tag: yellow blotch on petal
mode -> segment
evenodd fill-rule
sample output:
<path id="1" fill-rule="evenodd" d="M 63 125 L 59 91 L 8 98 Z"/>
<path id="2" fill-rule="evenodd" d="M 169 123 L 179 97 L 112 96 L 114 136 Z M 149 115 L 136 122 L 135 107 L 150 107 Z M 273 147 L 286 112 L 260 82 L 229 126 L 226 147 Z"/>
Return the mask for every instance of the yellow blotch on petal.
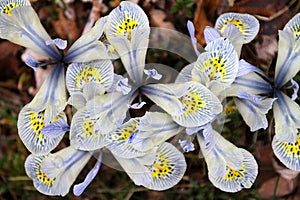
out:
<path id="1" fill-rule="evenodd" d="M 42 173 L 40 169 L 40 165 L 38 165 L 38 168 L 37 166 L 36 171 L 37 179 L 41 182 L 49 187 L 50 187 L 54 184 L 55 180 L 55 178 L 53 179 L 47 177 L 45 173 Z"/>
<path id="2" fill-rule="evenodd" d="M 240 20 L 236 19 L 226 19 L 228 20 L 224 21 L 224 23 L 222 27 L 221 26 L 221 31 L 223 31 L 223 30 L 226 26 L 229 22 L 230 23 L 234 25 L 240 30 L 243 35 L 245 34 L 245 31 L 247 27 L 247 25 Z"/>
<path id="3" fill-rule="evenodd" d="M 117 23 L 116 30 L 116 35 L 120 35 L 124 34 L 124 36 L 127 32 L 127 35 L 128 39 L 131 39 L 131 31 L 138 26 L 139 22 L 136 20 L 131 16 L 130 16 L 128 12 L 125 12 L 125 17 L 118 25 Z"/>
<path id="4" fill-rule="evenodd" d="M 12 2 L 13 3 L 10 3 L 1 8 L 2 9 L 2 13 L 6 14 L 10 16 L 12 16 L 11 11 L 16 8 L 19 7 L 20 7 L 20 5 Z"/>
<path id="5" fill-rule="evenodd" d="M 36 142 L 37 145 L 44 145 L 42 144 L 46 143 L 46 136 L 41 133 L 41 129 L 44 127 L 44 111 L 43 111 L 36 113 L 37 112 L 32 112 L 30 115 L 30 122 L 31 126 L 30 126 L 33 130 L 34 133 L 38 135 L 38 138 Z"/>
<path id="6" fill-rule="evenodd" d="M 151 174 L 153 178 L 168 178 L 174 173 L 175 167 L 175 163 L 173 163 L 169 160 L 164 157 L 161 153 L 158 153 L 155 161 L 152 165 L 151 170 Z"/>
<path id="7" fill-rule="evenodd" d="M 242 163 L 242 169 L 238 170 L 235 170 L 228 166 L 226 166 L 226 171 L 225 180 L 229 180 L 238 179 L 242 177 L 245 170 L 245 165 L 246 164 Z"/>
<path id="8" fill-rule="evenodd" d="M 203 98 L 201 94 L 198 94 L 194 92 L 190 92 L 186 95 L 185 95 L 181 98 L 181 102 L 183 103 L 185 113 L 189 113 L 194 112 L 198 110 L 203 110 L 201 109 L 206 108 L 206 103 Z"/>
<path id="9" fill-rule="evenodd" d="M 90 120 L 85 120 L 84 123 L 84 135 L 89 136 L 94 136 L 98 137 L 102 135 L 100 134 L 98 134 L 94 133 L 94 127 L 95 123 L 94 123 Z"/>
<path id="10" fill-rule="evenodd" d="M 298 135 L 297 138 L 295 142 L 294 143 L 290 142 L 283 142 L 282 144 L 286 150 L 287 155 L 292 156 L 296 158 L 300 158 L 300 138 Z"/>
<path id="11" fill-rule="evenodd" d="M 205 66 L 205 71 L 209 76 L 210 80 L 214 80 L 227 78 L 225 76 L 226 71 L 225 66 L 225 59 L 218 56 L 219 57 L 213 57 L 210 59 L 206 61 Z"/>
<path id="12" fill-rule="evenodd" d="M 117 141 L 125 141 L 135 132 L 137 125 L 140 122 L 138 121 L 137 121 L 133 123 L 128 126 L 127 126 L 116 131 L 114 135 L 112 136 L 112 140 Z"/>

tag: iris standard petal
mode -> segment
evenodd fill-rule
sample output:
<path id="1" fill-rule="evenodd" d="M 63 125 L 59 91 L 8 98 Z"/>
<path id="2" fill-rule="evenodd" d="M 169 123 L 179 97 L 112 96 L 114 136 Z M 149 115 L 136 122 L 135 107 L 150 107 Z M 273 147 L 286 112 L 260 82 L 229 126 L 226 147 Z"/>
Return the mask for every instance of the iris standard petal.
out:
<path id="1" fill-rule="evenodd" d="M 96 83 L 103 85 L 104 89 L 108 89 L 112 85 L 114 77 L 113 66 L 111 61 L 109 60 L 97 60 L 97 61 L 85 63 L 76 63 L 69 65 L 69 66 L 66 73 L 66 82 L 67 88 L 70 93 L 78 92 L 78 91 L 82 92 L 85 84 L 93 82 Z"/>
<path id="2" fill-rule="evenodd" d="M 249 94 L 244 92 L 240 92 L 238 95 L 239 98 L 234 98 L 234 100 L 239 112 L 243 118 L 243 119 L 250 128 L 250 131 L 254 132 L 261 128 L 266 129 L 268 126 L 268 122 L 266 116 L 266 115 L 271 108 L 273 103 L 276 99 L 268 98 L 262 98 L 258 96 Z"/>
<path id="3" fill-rule="evenodd" d="M 220 15 L 217 20 L 215 26 L 216 29 L 223 33 L 225 28 L 228 24 L 232 24 L 236 26 L 244 36 L 244 43 L 248 43 L 252 41 L 255 37 L 257 34 L 259 30 L 259 23 L 257 19 L 251 15 L 247 14 L 233 13 L 225 13 L 221 15 Z"/>
<path id="4" fill-rule="evenodd" d="M 120 56 L 125 68 L 131 79 L 134 83 L 138 84 L 142 83 L 143 72 L 145 63 L 145 58 L 149 40 L 150 29 L 148 20 L 146 15 L 140 7 L 133 3 L 124 1 L 116 8 L 109 14 L 107 21 L 107 26 L 105 30 L 106 35 L 108 40 L 116 50 Z"/>
<path id="5" fill-rule="evenodd" d="M 15 1 L 7 0 L 3 0 L 0 4 L 0 37 L 8 40 L 12 42 L 25 47 L 43 56 L 51 58 L 55 60 L 60 60 L 62 56 L 58 50 L 55 45 L 46 45 L 46 41 L 51 40 L 50 36 L 47 33 L 43 27 L 37 15 L 31 6 L 28 0 L 21 0 Z"/>
<path id="6" fill-rule="evenodd" d="M 135 134 L 132 136 L 131 141 L 132 146 L 136 149 L 140 151 L 148 151 L 166 141 L 170 138 L 180 133 L 183 129 L 183 128 L 178 125 L 178 124 L 174 122 L 171 116 L 165 113 L 155 112 L 147 112 L 144 116 L 140 118 L 140 121 L 137 126 L 137 130 Z"/>
<path id="7" fill-rule="evenodd" d="M 275 121 L 275 134 L 277 135 L 277 139 L 281 142 L 292 142 L 296 141 L 298 130 L 300 127 L 300 106 L 295 102 L 291 100 L 288 96 L 283 93 L 279 91 L 275 93 L 275 97 L 278 99 L 274 102 L 273 110 Z"/>
<path id="8" fill-rule="evenodd" d="M 206 26 L 204 30 L 204 35 L 206 43 L 207 44 L 215 40 L 216 40 L 221 37 L 220 33 L 215 29 L 209 26 Z"/>
<path id="9" fill-rule="evenodd" d="M 120 126 L 123 122 L 126 116 L 126 112 L 128 111 L 128 107 L 127 105 L 131 104 L 131 103 L 136 96 L 137 91 L 136 90 L 132 90 L 131 92 L 126 95 L 122 95 L 124 94 L 118 92 L 110 93 L 104 95 L 100 97 L 97 97 L 87 103 L 88 109 L 91 113 L 93 116 L 97 116 L 97 121 L 94 127 L 94 131 L 97 132 L 101 133 L 106 134 L 114 130 Z"/>
<path id="10" fill-rule="evenodd" d="M 66 54 L 64 58 L 64 62 L 68 63 L 89 62 L 101 59 L 114 59 L 118 58 L 118 57 L 114 51 L 109 45 L 106 45 L 106 41 L 102 41 L 103 32 L 106 24 L 107 17 L 101 17 L 95 24 L 93 28 L 89 31 L 76 40 L 75 42 L 70 48 Z"/>
<path id="11" fill-rule="evenodd" d="M 237 53 L 238 57 L 240 57 L 241 51 L 244 41 L 243 37 L 244 37 L 242 33 L 239 29 L 239 28 L 234 25 L 230 23 L 228 23 L 224 29 L 223 34 L 222 32 L 222 37 L 228 38 L 234 47 Z"/>
<path id="12" fill-rule="evenodd" d="M 198 52 L 197 44 L 197 40 L 195 36 L 195 28 L 192 22 L 188 20 L 187 25 L 187 26 L 191 40 L 193 47 L 194 50 L 197 56 L 201 55 L 200 54 L 199 50 Z"/>
<path id="13" fill-rule="evenodd" d="M 234 80 L 236 76 L 238 69 L 238 57 L 236 52 L 233 46 L 228 39 L 224 38 L 220 38 L 211 42 L 207 45 L 205 49 L 207 52 L 200 54 L 200 55 L 195 63 L 194 68 L 192 72 L 192 78 L 195 71 L 199 71 L 204 73 L 208 76 L 210 80 L 217 80 L 227 86 L 231 84 Z"/>
<path id="14" fill-rule="evenodd" d="M 58 145 L 63 136 L 61 135 L 51 138 L 44 135 L 41 131 L 41 129 L 59 118 L 66 105 L 66 92 L 65 87 L 61 87 L 61 85 L 65 85 L 64 76 L 64 70 L 63 66 L 56 66 L 44 82 L 36 95 L 33 100 L 22 109 L 19 114 L 18 119 L 18 132 L 21 139 L 29 151 L 35 154 L 47 154 Z"/>
<path id="15" fill-rule="evenodd" d="M 298 61 L 300 58 L 300 40 L 294 41 L 294 37 L 292 32 L 288 29 L 284 31 L 279 31 L 279 42 L 278 46 L 280 47 L 278 50 L 278 55 L 276 64 L 275 69 L 275 87 L 279 89 L 286 83 L 294 77 L 298 72 L 300 68 L 300 65 Z"/>
<path id="16" fill-rule="evenodd" d="M 244 60 L 245 59 L 241 59 L 239 62 L 239 66 L 238 71 L 236 76 L 238 76 L 236 77 L 242 76 L 251 72 L 255 72 L 263 76 L 263 77 L 268 78 L 266 74 L 260 69 Z"/>
<path id="17" fill-rule="evenodd" d="M 244 75 L 237 77 L 228 89 L 227 87 L 225 92 L 227 96 L 237 96 L 239 91 L 246 91 L 251 94 L 265 94 L 272 93 L 273 91 L 273 87 L 266 81 L 260 76 L 254 72 L 251 72 Z"/>

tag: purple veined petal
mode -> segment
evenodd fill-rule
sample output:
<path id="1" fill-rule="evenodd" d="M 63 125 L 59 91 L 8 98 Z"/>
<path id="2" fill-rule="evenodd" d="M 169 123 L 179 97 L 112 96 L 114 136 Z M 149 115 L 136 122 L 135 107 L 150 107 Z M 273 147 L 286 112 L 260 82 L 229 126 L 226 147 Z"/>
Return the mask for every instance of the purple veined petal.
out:
<path id="1" fill-rule="evenodd" d="M 192 135 L 202 130 L 204 130 L 211 127 L 211 125 L 212 124 L 208 123 L 202 126 L 194 127 L 192 127 L 186 128 L 186 133 L 191 136 Z"/>
<path id="2" fill-rule="evenodd" d="M 192 22 L 188 20 L 187 25 L 187 26 L 191 40 L 194 50 L 197 56 L 201 55 L 200 54 L 199 50 L 198 52 L 197 44 L 197 40 L 195 36 L 195 28 Z"/>
<path id="3" fill-rule="evenodd" d="M 128 105 L 128 108 L 135 109 L 140 109 L 147 103 L 143 101 L 141 102 L 130 105 Z"/>
<path id="4" fill-rule="evenodd" d="M 89 110 L 84 106 L 85 107 L 80 108 L 74 115 L 71 122 L 70 128 L 70 132 L 69 136 L 71 145 L 72 146 L 77 149 L 85 151 L 93 151 L 97 149 L 99 149 L 103 147 L 107 144 L 107 142 L 104 135 L 100 132 L 95 133 L 97 132 L 94 131 L 94 127 L 97 121 L 97 116 L 91 114 Z"/>
<path id="5" fill-rule="evenodd" d="M 262 97 L 245 93 L 240 92 L 238 98 L 234 98 L 234 101 L 238 109 L 244 120 L 249 127 L 252 132 L 256 131 L 261 128 L 266 129 L 268 126 L 268 122 L 266 116 L 267 112 L 272 108 L 273 102 L 277 99 L 267 98 L 263 99 Z"/>
<path id="6" fill-rule="evenodd" d="M 107 26 L 105 31 L 108 41 L 112 46 L 118 53 L 131 80 L 138 85 L 142 83 L 143 73 L 145 62 L 145 58 L 149 40 L 149 36 L 150 32 L 149 22 L 147 17 L 143 10 L 137 5 L 130 2 L 124 1 L 108 15 L 107 22 Z"/>
<path id="7" fill-rule="evenodd" d="M 221 32 L 223 35 L 225 28 L 228 24 L 232 24 L 236 26 L 243 35 L 244 43 L 248 43 L 252 41 L 256 36 L 259 30 L 259 21 L 253 16 L 248 14 L 232 13 L 225 13 L 221 15 L 220 15 L 217 20 L 215 24 L 215 28 Z"/>
<path id="8" fill-rule="evenodd" d="M 187 127 L 196 127 L 201 126 L 207 123 L 211 120 L 215 118 L 222 110 L 222 106 L 220 102 L 216 96 L 204 86 L 202 84 L 192 81 L 191 82 L 176 84 L 155 84 L 147 86 L 144 86 L 141 88 L 143 93 L 154 102 L 172 116 L 173 120 L 182 126 Z"/>
<path id="9" fill-rule="evenodd" d="M 139 131 L 137 127 L 141 119 L 137 118 L 131 118 L 130 120 L 124 123 L 118 127 L 118 128 L 107 135 L 108 144 L 106 147 L 110 150 L 112 154 L 125 159 L 130 159 L 139 157 L 144 156 L 148 153 L 151 153 L 152 151 L 145 148 L 140 150 L 141 149 L 134 148 L 136 147 L 132 144 L 132 140 L 135 136 L 138 131 Z"/>
<path id="10" fill-rule="evenodd" d="M 59 39 L 61 38 L 57 38 L 55 39 L 47 40 L 45 41 L 48 46 L 53 44 L 61 50 L 64 50 L 67 46 L 67 41 L 65 40 Z"/>
<path id="11" fill-rule="evenodd" d="M 150 70 L 145 69 L 144 72 L 146 75 L 156 80 L 160 80 L 162 77 L 162 75 L 158 73 L 156 69 L 148 69 Z"/>
<path id="12" fill-rule="evenodd" d="M 251 72 L 255 72 L 259 74 L 268 79 L 270 78 L 260 69 L 244 60 L 245 59 L 241 59 L 239 62 L 239 68 L 237 73 L 237 77 L 242 76 Z"/>
<path id="13" fill-rule="evenodd" d="M 234 81 L 229 88 L 226 89 L 226 92 L 227 96 L 237 96 L 239 91 L 247 91 L 247 93 L 254 94 L 266 94 L 271 93 L 273 92 L 273 88 L 271 84 L 266 81 L 260 76 L 254 72 L 251 72 L 244 75 L 237 77 Z"/>
<path id="14" fill-rule="evenodd" d="M 279 42 L 278 46 L 280 47 L 278 50 L 278 56 L 275 68 L 275 86 L 276 88 L 280 88 L 297 74 L 300 68 L 300 65 L 298 61 L 300 58 L 300 40 L 295 41 L 294 38 L 293 33 L 288 29 L 284 31 L 279 31 Z"/>
<path id="15" fill-rule="evenodd" d="M 60 60 L 62 56 L 58 50 L 55 45 L 47 46 L 44 41 L 50 40 L 50 37 L 43 27 L 37 15 L 31 6 L 29 0 L 21 0 L 11 3 L 11 0 L 2 0 L 0 6 L 0 10 L 7 10 L 0 14 L 0 37 L 8 40 L 12 42 L 25 47 L 43 56 L 51 58 L 55 60 Z M 7 7 L 11 5 L 14 7 Z"/>
<path id="16" fill-rule="evenodd" d="M 217 80 L 224 84 L 224 86 L 228 86 L 235 80 L 238 69 L 238 57 L 236 52 L 233 46 L 227 38 L 220 38 L 213 41 L 208 44 L 205 49 L 207 52 L 201 54 L 195 63 L 194 68 L 192 72 L 192 77 L 194 78 L 198 71 L 204 73 L 208 77 L 210 81 Z M 194 77 L 193 76 L 194 72 Z"/>
<path id="17" fill-rule="evenodd" d="M 137 95 L 137 90 L 135 89 L 126 95 L 121 94 L 123 93 L 116 92 L 112 93 L 108 93 L 100 97 L 95 98 L 87 103 L 87 108 L 89 112 L 90 110 L 91 115 L 96 117 L 97 121 L 94 126 L 94 132 L 96 133 L 98 132 L 102 134 L 107 134 L 119 127 L 123 122 L 126 116 L 128 109 L 127 105 L 129 105 Z"/>
<path id="18" fill-rule="evenodd" d="M 124 95 L 128 94 L 131 90 L 132 86 L 131 88 L 131 85 L 128 84 L 128 78 L 122 78 L 124 79 L 119 79 L 116 85 L 116 91 L 119 92 L 123 93 Z"/>
<path id="19" fill-rule="evenodd" d="M 32 154 L 26 159 L 25 164 L 25 169 L 28 176 L 33 179 L 33 183 L 36 189 L 40 192 L 46 195 L 57 196 L 65 196 L 69 191 L 71 186 L 74 182 L 80 172 L 86 164 L 92 155 L 91 153 L 77 150 L 72 147 L 67 147 L 53 154 L 50 154 L 46 156 L 40 156 Z"/>
<path id="20" fill-rule="evenodd" d="M 258 167 L 256 162 L 252 154 L 245 150 L 241 148 L 235 146 L 224 138 L 217 132 L 211 128 L 206 130 L 202 133 L 198 133 L 197 138 L 202 152 L 208 167 L 208 175 L 209 179 L 215 187 L 227 192 L 236 192 L 241 190 L 244 188 L 250 188 L 253 184 L 255 180 L 258 173 Z"/>
<path id="21" fill-rule="evenodd" d="M 300 127 L 300 106 L 286 95 L 280 91 L 276 91 L 275 96 L 278 100 L 274 102 L 273 110 L 275 122 L 275 135 L 277 135 L 277 140 L 281 142 L 293 142 L 296 140 L 298 131 Z"/>
<path id="22" fill-rule="evenodd" d="M 228 23 L 224 29 L 223 34 L 222 32 L 222 37 L 228 38 L 234 47 L 235 51 L 236 50 L 238 57 L 240 57 L 242 47 L 244 42 L 243 35 L 239 29 L 234 25 L 230 23 Z"/>
<path id="23" fill-rule="evenodd" d="M 60 117 L 60 118 L 41 129 L 42 134 L 50 138 L 57 137 L 66 133 L 70 128 L 65 119 L 64 119 Z"/>
<path id="24" fill-rule="evenodd" d="M 206 26 L 204 30 L 204 35 L 206 43 L 207 44 L 221 37 L 220 33 L 215 29 L 209 26 Z"/>
<path id="25" fill-rule="evenodd" d="M 293 34 L 295 39 L 298 40 L 300 36 L 300 26 L 299 28 L 300 20 L 300 15 L 299 13 L 297 14 L 291 19 L 289 21 L 285 26 L 283 30 L 287 30 L 287 29 L 291 30 Z"/>
<path id="26" fill-rule="evenodd" d="M 292 98 L 290 98 L 294 101 L 298 98 L 299 84 L 295 81 L 292 79 L 291 78 L 291 82 L 293 87 L 293 91 Z"/>
<path id="27" fill-rule="evenodd" d="M 176 147 L 169 143 L 165 142 L 160 145 L 157 150 L 155 159 L 153 164 L 147 166 L 151 172 L 151 176 L 153 181 L 150 183 L 143 184 L 143 186 L 150 189 L 159 191 L 166 190 L 176 185 L 182 178 L 186 170 L 186 162 L 184 156 Z"/>
<path id="28" fill-rule="evenodd" d="M 78 110 L 86 105 L 87 101 L 82 92 L 74 92 L 69 98 L 67 102 L 67 104 L 72 106 L 76 108 Z"/>
<path id="29" fill-rule="evenodd" d="M 182 113 L 182 106 L 180 100 L 179 102 L 179 98 L 185 94 L 188 90 L 189 88 L 188 84 L 180 83 L 182 84 L 154 84 L 150 85 L 142 86 L 142 91 L 144 94 L 167 112 L 172 115 L 178 115 Z"/>
<path id="30" fill-rule="evenodd" d="M 175 122 L 174 121 L 171 116 L 165 113 L 155 112 L 147 112 L 144 116 L 140 118 L 140 121 L 137 126 L 137 130 L 131 140 L 131 143 L 134 148 L 140 151 L 148 151 L 159 145 L 176 135 L 183 131 L 183 128 L 180 126 Z"/>
<path id="31" fill-rule="evenodd" d="M 253 95 L 243 91 L 238 91 L 238 93 L 237 97 L 241 99 L 246 99 L 255 103 L 258 103 L 263 100 L 263 97 L 257 95 Z"/>
<path id="32" fill-rule="evenodd" d="M 81 36 L 81 37 L 77 39 L 67 52 L 64 58 L 64 62 L 68 63 L 89 62 L 101 59 L 114 59 L 118 58 L 118 57 L 115 52 L 111 52 L 110 47 L 105 45 L 104 40 L 102 43 L 101 36 L 103 36 L 103 31 L 106 25 L 107 17 L 101 17 L 95 24 L 93 28 L 89 31 Z"/>
<path id="33" fill-rule="evenodd" d="M 102 152 L 98 153 L 100 154 L 97 159 L 97 161 L 95 165 L 90 171 L 87 175 L 85 179 L 82 183 L 74 185 L 73 190 L 74 195 L 76 196 L 80 196 L 96 176 L 100 169 L 102 160 Z"/>
<path id="34" fill-rule="evenodd" d="M 150 169 L 144 165 L 143 164 L 140 160 L 139 158 L 128 158 L 128 159 L 120 157 L 117 155 L 113 154 L 113 155 L 119 163 L 130 178 L 137 186 L 150 184 L 153 180 L 152 178 Z M 155 157 L 155 153 L 156 152 L 152 153 Z M 147 154 L 146 157 L 148 156 Z"/>
<path id="35" fill-rule="evenodd" d="M 300 158 L 299 145 L 300 145 L 299 140 L 300 140 L 299 133 L 299 131 L 295 140 L 290 142 L 282 142 L 279 135 L 275 135 L 272 141 L 272 148 L 276 157 L 283 163 L 286 167 L 295 171 L 299 171 L 300 169 L 300 161 L 299 163 Z"/>
<path id="36" fill-rule="evenodd" d="M 182 148 L 185 152 L 190 152 L 195 150 L 194 144 L 190 141 L 188 140 L 179 140 L 179 143 Z"/>
<path id="37" fill-rule="evenodd" d="M 194 67 L 194 63 L 192 63 L 188 65 L 183 68 L 178 75 L 175 81 L 175 83 L 182 83 L 192 81 L 192 71 Z"/>
<path id="38" fill-rule="evenodd" d="M 39 62 L 29 53 L 29 54 L 25 61 L 25 64 L 30 67 L 35 71 L 36 71 L 39 66 Z"/>
<path id="39" fill-rule="evenodd" d="M 51 138 L 44 135 L 41 131 L 41 129 L 49 124 L 65 109 L 66 103 L 66 91 L 65 87 L 60 87 L 65 84 L 64 69 L 63 65 L 57 65 L 51 72 L 46 79 L 39 90 L 34 99 L 21 110 L 18 117 L 18 132 L 20 137 L 22 141 L 29 151 L 35 154 L 42 155 L 48 154 L 52 150 L 57 146 L 61 139 L 62 139 L 63 135 Z"/>
<path id="40" fill-rule="evenodd" d="M 68 91 L 72 94 L 72 93 L 77 92 L 83 92 L 83 89 L 86 84 L 91 83 L 96 83 L 100 85 L 106 90 L 111 87 L 113 83 L 114 75 L 112 62 L 109 60 L 97 60 L 97 61 L 82 63 L 74 63 L 69 65 L 66 74 L 66 83 Z M 93 86 L 90 87 L 93 87 L 97 92 L 99 88 L 97 89 Z"/>

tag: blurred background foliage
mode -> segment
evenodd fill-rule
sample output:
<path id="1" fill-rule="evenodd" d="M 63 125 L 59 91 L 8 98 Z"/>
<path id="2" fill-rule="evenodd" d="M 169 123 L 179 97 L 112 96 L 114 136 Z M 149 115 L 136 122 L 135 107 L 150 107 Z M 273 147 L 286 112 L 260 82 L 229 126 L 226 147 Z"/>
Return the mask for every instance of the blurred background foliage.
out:
<path id="1" fill-rule="evenodd" d="M 45 196 L 36 191 L 31 181 L 26 175 L 24 169 L 24 162 L 29 153 L 23 145 L 18 136 L 16 126 L 18 113 L 22 107 L 30 101 L 47 75 L 47 68 L 41 69 L 35 73 L 30 68 L 26 67 L 22 58 L 27 54 L 24 48 L 4 40 L 0 40 L 0 177 L 0 199 L 110 199 L 181 199 L 185 200 L 200 199 L 300 199 L 299 175 L 286 169 L 274 158 L 270 144 L 271 138 L 274 133 L 272 116 L 269 112 L 269 121 L 271 125 L 269 129 L 251 133 L 234 108 L 227 112 L 226 122 L 222 133 L 226 138 L 239 147 L 245 148 L 253 153 L 259 165 L 259 175 L 252 188 L 234 194 L 221 192 L 208 181 L 206 165 L 203 159 L 199 159 L 199 147 L 193 152 L 185 154 L 187 162 L 187 170 L 182 180 L 173 188 L 162 192 L 158 192 L 135 186 L 126 174 L 103 165 L 99 173 L 81 197 L 75 197 L 71 192 L 65 197 L 51 197 Z M 278 30 L 283 28 L 287 21 L 300 10 L 300 1 L 294 0 L 259 0 L 255 1 L 241 0 L 132 0 L 143 8 L 148 16 L 151 26 L 172 29 L 188 35 L 186 26 L 187 20 L 193 21 L 196 29 L 196 36 L 200 45 L 205 46 L 203 31 L 206 26 L 212 26 L 219 15 L 225 12 L 231 12 L 248 13 L 256 16 L 260 21 L 261 26 L 259 34 L 253 42 L 244 46 L 241 57 L 264 70 L 272 76 L 276 60 L 277 50 Z M 45 28 L 52 38 L 60 38 L 67 39 L 69 44 L 73 42 L 94 23 L 90 19 L 97 19 L 108 14 L 112 9 L 119 5 L 120 0 L 47 0 L 31 0 L 32 5 L 38 14 Z M 148 62 L 165 64 L 179 70 L 186 65 L 187 61 L 177 55 L 159 50 L 150 49 L 147 58 Z M 81 182 L 96 161 L 92 160 L 82 172 L 76 182 Z M 67 135 L 58 148 L 59 149 L 69 145 Z M 66 112 L 70 115 L 72 109 L 68 108 Z M 116 68 L 119 62 L 115 62 Z"/>

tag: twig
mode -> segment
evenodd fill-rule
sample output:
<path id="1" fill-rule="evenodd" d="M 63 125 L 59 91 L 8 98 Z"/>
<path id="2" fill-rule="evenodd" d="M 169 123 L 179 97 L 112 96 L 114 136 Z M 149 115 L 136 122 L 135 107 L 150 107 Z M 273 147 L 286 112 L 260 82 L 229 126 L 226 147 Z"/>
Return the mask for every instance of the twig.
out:
<path id="1" fill-rule="evenodd" d="M 296 1 L 297 0 L 292 0 L 289 4 L 274 14 L 268 17 L 259 15 L 253 15 L 255 16 L 260 20 L 268 22 L 271 21 L 276 18 L 280 16 L 284 13 L 289 10 L 289 9 Z"/>

